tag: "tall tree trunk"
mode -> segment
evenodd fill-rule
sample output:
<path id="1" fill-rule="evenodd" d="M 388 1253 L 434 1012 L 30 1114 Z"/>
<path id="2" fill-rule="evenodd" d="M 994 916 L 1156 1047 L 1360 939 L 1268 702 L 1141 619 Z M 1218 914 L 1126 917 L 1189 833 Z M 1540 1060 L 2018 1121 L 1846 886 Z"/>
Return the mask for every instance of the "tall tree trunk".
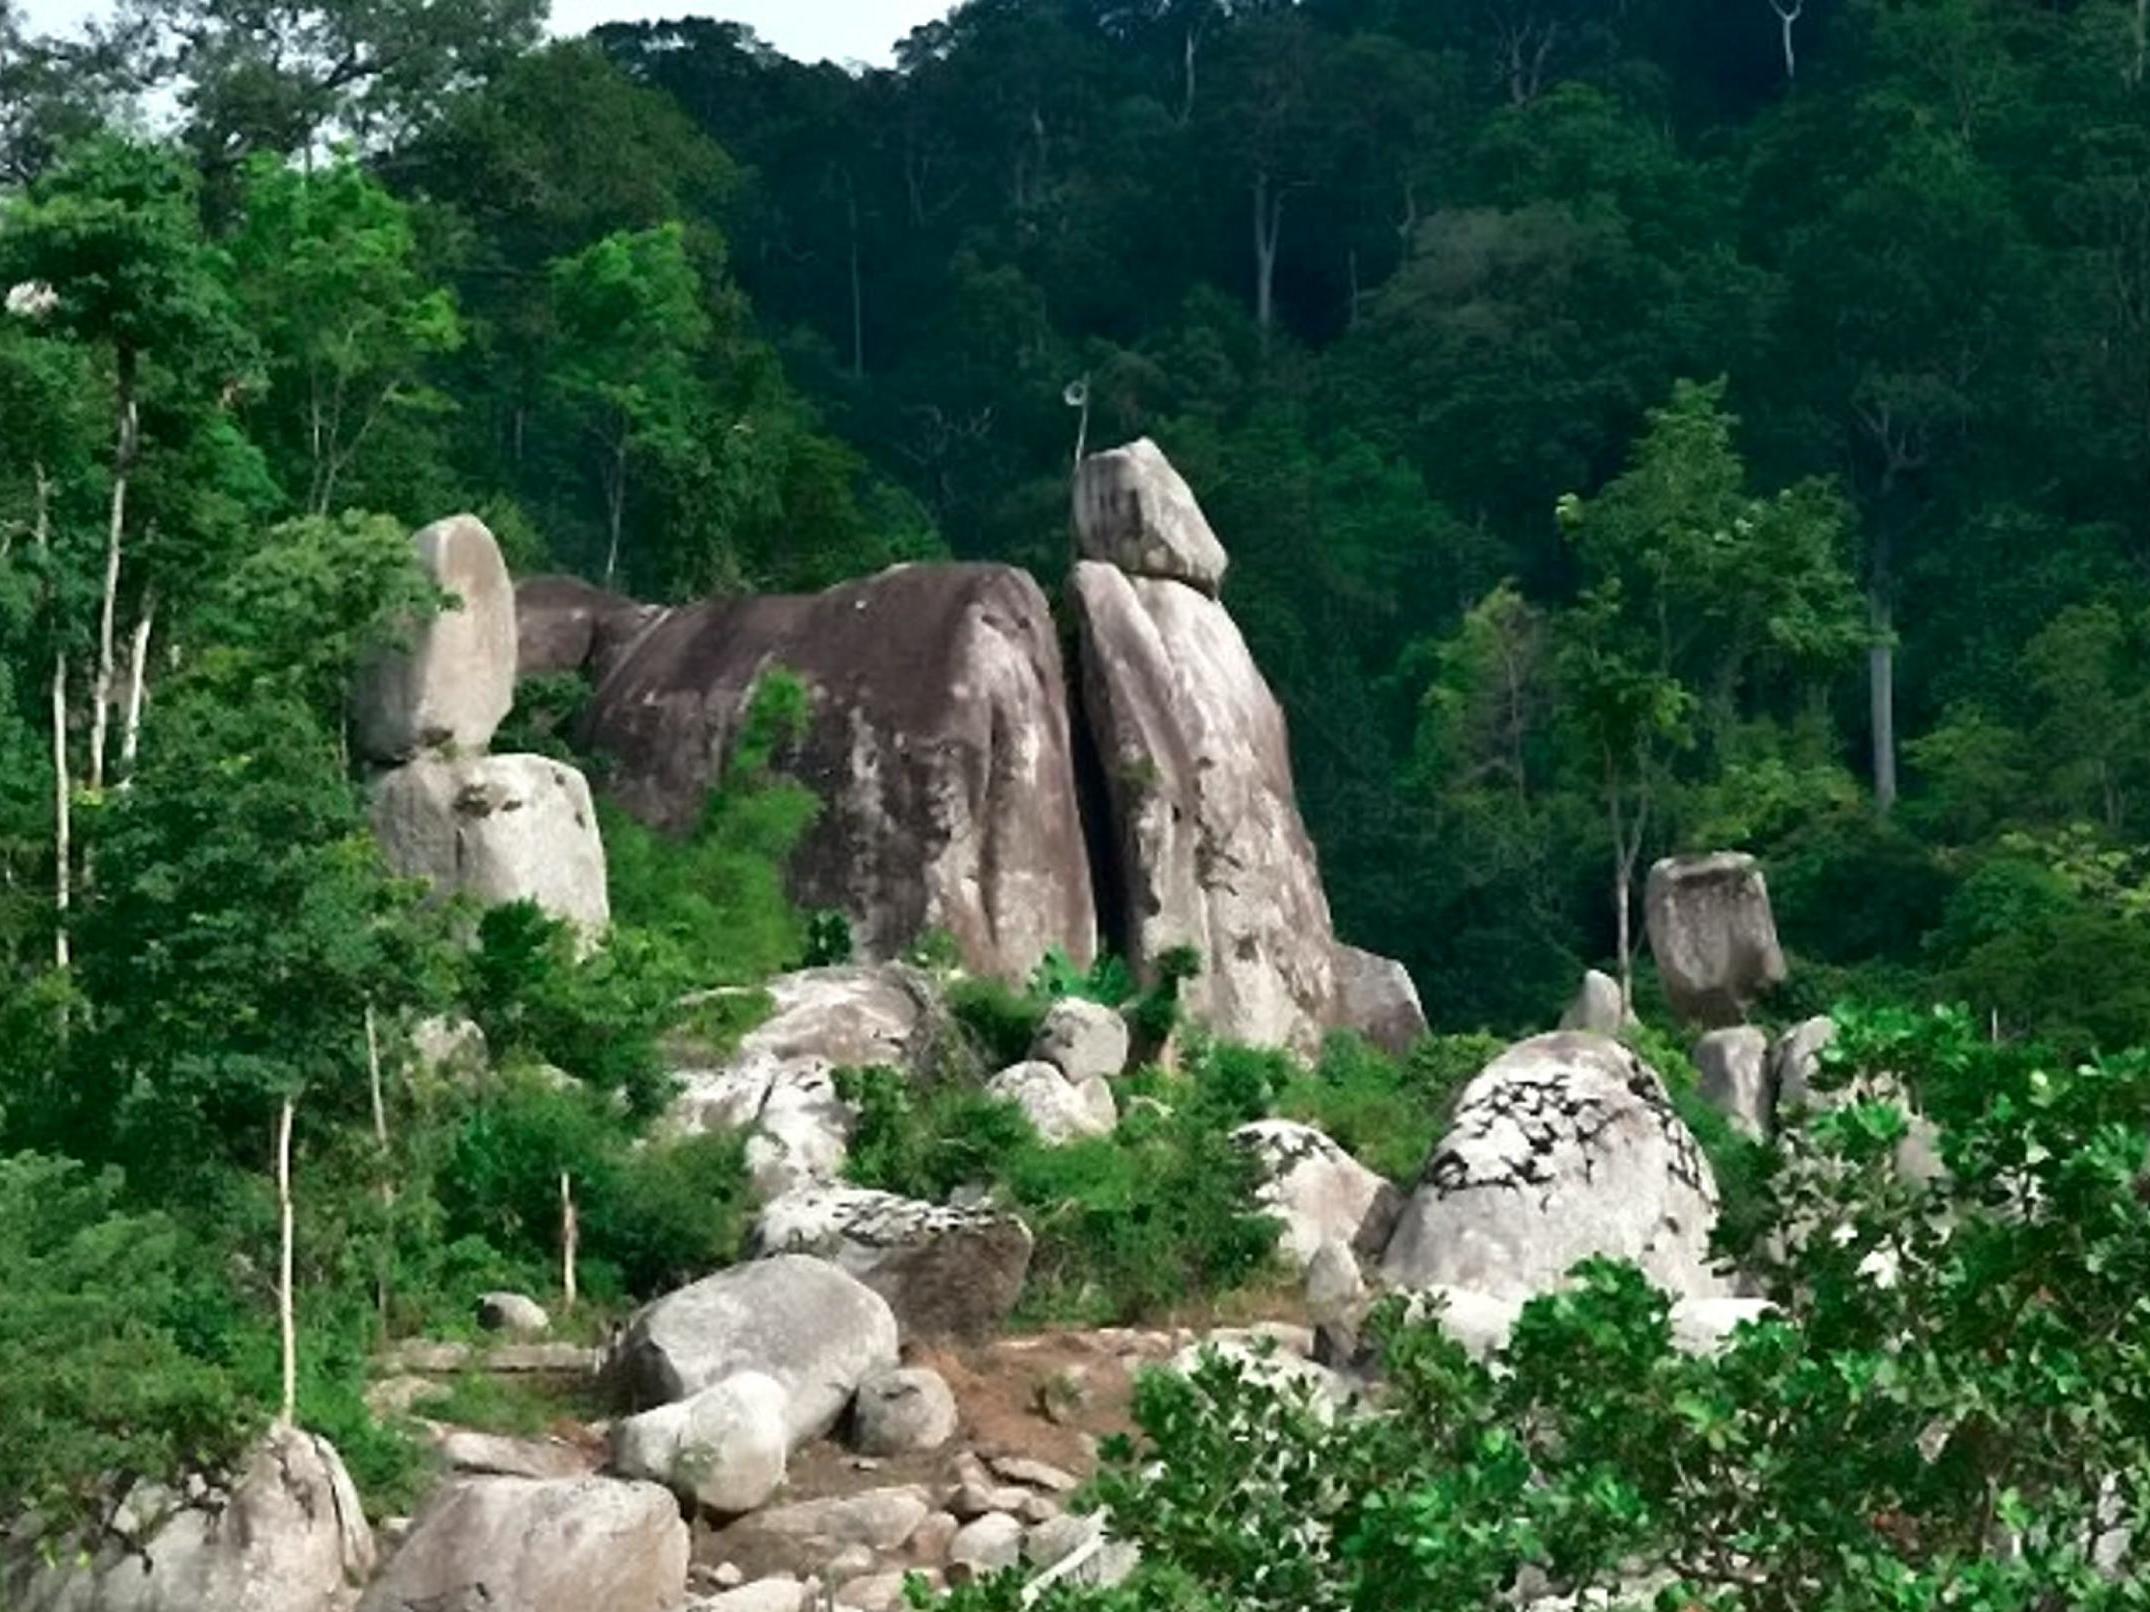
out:
<path id="1" fill-rule="evenodd" d="M 155 590 L 147 590 L 130 641 L 129 682 L 121 749 L 122 788 L 131 781 L 138 757 L 140 736 L 146 693 L 146 667 L 150 651 L 156 607 Z"/>
<path id="2" fill-rule="evenodd" d="M 2141 84 L 2145 73 L 2146 57 L 2150 57 L 2150 0 L 2135 0 L 2133 12 L 2131 61 L 2125 76 L 2130 85 Z"/>
<path id="3" fill-rule="evenodd" d="M 1184 37 L 1183 62 L 1183 98 L 1178 120 L 1180 126 L 1185 127 L 1191 120 L 1196 98 L 1200 26 L 1191 22 Z"/>
<path id="4" fill-rule="evenodd" d="M 629 441 L 627 430 L 623 427 L 614 450 L 614 457 L 607 480 L 608 530 L 608 547 L 604 575 L 604 585 L 607 590 L 613 589 L 621 544 L 623 527 Z"/>
<path id="5" fill-rule="evenodd" d="M 1869 652 L 1869 681 L 1872 775 L 1876 809 L 1883 817 L 1891 813 L 1898 797 L 1898 782 L 1895 721 L 1895 668 L 1893 627 L 1888 603 L 1878 587 L 1870 597 L 1870 613 L 1874 636 Z"/>
<path id="6" fill-rule="evenodd" d="M 390 1223 L 395 1203 L 395 1191 L 392 1177 L 390 1141 L 386 1113 L 382 1063 L 375 1009 L 369 1000 L 365 1006 L 363 1023 L 368 1069 L 370 1105 L 379 1173 L 377 1191 L 383 1214 L 383 1243 L 377 1271 L 377 1309 L 385 1324 L 390 1307 L 391 1229 Z"/>
<path id="7" fill-rule="evenodd" d="M 55 649 L 50 694 L 54 819 L 54 965 L 64 972 L 72 962 L 68 926 L 72 895 L 71 860 L 71 787 L 68 749 L 67 658 L 64 649 Z M 34 495 L 33 544 L 41 556 L 49 555 L 51 540 L 51 485 L 41 460 L 33 465 Z M 55 596 L 52 625 L 56 639 L 61 629 Z M 65 1009 L 63 1005 L 61 1023 L 65 1026 Z"/>
<path id="8" fill-rule="evenodd" d="M 118 359 L 117 417 L 105 563 L 100 612 L 99 651 L 94 683 L 88 781 L 92 790 L 102 790 L 116 655 L 116 610 L 121 571 L 126 502 L 130 475 L 138 447 L 138 412 L 135 394 L 136 359 L 131 351 L 122 350 Z"/>
<path id="9" fill-rule="evenodd" d="M 1253 185 L 1253 231 L 1257 273 L 1256 294 L 1257 323 L 1264 350 L 1268 349 L 1274 320 L 1274 287 L 1284 205 L 1284 193 L 1274 190 L 1268 173 L 1258 172 Z"/>
<path id="10" fill-rule="evenodd" d="M 292 1135 L 296 1101 L 287 1097 L 281 1105 L 276 1130 L 276 1179 L 278 1198 L 280 1235 L 278 1309 L 281 1356 L 280 1422 L 286 1428 L 295 1422 L 297 1371 L 297 1356 L 294 1293 L 294 1207 L 291 1171 Z"/>
<path id="11" fill-rule="evenodd" d="M 561 1210 L 561 1244 L 563 1308 L 572 1312 L 578 1301 L 579 1220 L 569 1174 L 563 1170 L 558 1178 Z"/>
<path id="12" fill-rule="evenodd" d="M 1797 65 L 1793 29 L 1803 12 L 1805 0 L 1769 0 L 1772 9 L 1780 21 L 1782 53 L 1787 84 L 1795 82 Z"/>
<path id="13" fill-rule="evenodd" d="M 846 171 L 846 190 L 848 241 L 848 273 L 850 304 L 851 346 L 851 373 L 854 379 L 862 379 L 865 371 L 863 324 L 863 284 L 858 210 L 854 182 Z"/>

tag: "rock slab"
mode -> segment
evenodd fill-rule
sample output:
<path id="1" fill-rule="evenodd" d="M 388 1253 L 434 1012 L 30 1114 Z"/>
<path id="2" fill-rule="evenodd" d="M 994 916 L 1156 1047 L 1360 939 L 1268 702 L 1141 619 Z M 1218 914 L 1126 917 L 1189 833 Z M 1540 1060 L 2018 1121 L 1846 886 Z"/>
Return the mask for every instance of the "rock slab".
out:
<path id="1" fill-rule="evenodd" d="M 1073 518 L 1078 550 L 1083 559 L 1110 564 L 1132 576 L 1178 581 L 1213 596 L 1219 591 L 1229 560 L 1187 483 L 1154 442 L 1145 437 L 1125 446 L 1085 457 L 1078 466 L 1073 489 Z"/>
<path id="2" fill-rule="evenodd" d="M 861 959 L 897 958 L 929 931 L 945 932 L 972 971 L 1024 979 L 1052 947 L 1085 964 L 1097 946 L 1088 852 L 1077 801 L 1067 690 L 1057 634 L 1044 595 L 1026 572 L 1000 565 L 909 565 L 812 595 L 713 599 L 651 616 L 614 655 L 590 649 L 603 673 L 581 723 L 580 739 L 613 762 L 608 791 L 629 813 L 664 831 L 691 831 L 741 737 L 758 685 L 779 668 L 805 685 L 810 708 L 803 736 L 778 757 L 782 770 L 815 793 L 822 808 L 788 865 L 789 893 L 802 908 L 843 912 Z M 579 627 L 561 624 L 558 590 L 531 585 L 532 638 L 563 638 L 562 659 L 577 654 Z M 587 617 L 609 617 L 584 600 Z"/>
<path id="3" fill-rule="evenodd" d="M 1124 926 L 1120 947 L 1144 982 L 1155 980 L 1164 953 L 1189 945 L 1203 958 L 1203 971 L 1183 988 L 1184 1005 L 1223 1038 L 1314 1054 L 1324 1032 L 1340 1020 L 1333 927 L 1313 848 L 1297 808 L 1284 715 L 1227 610 L 1215 600 L 1181 582 L 1132 577 L 1112 565 L 1087 560 L 1076 565 L 1071 591 L 1080 633 L 1084 716 L 1102 769 L 1117 886 L 1107 897 Z"/>
<path id="4" fill-rule="evenodd" d="M 1670 1005 L 1684 1018 L 1709 1029 L 1744 1023 L 1755 1001 L 1786 979 L 1786 965 L 1778 940 L 1764 874 L 1752 856 L 1730 852 L 1661 859 L 1650 868 L 1644 902 L 1649 940 Z"/>
<path id="5" fill-rule="evenodd" d="M 689 1551 L 688 1531 L 671 1494 L 659 1485 L 592 1477 L 557 1482 L 482 1476 L 451 1482 L 439 1490 L 414 1521 L 408 1536 L 360 1604 L 360 1612 L 657 1612 L 671 1612 L 684 1600 Z"/>

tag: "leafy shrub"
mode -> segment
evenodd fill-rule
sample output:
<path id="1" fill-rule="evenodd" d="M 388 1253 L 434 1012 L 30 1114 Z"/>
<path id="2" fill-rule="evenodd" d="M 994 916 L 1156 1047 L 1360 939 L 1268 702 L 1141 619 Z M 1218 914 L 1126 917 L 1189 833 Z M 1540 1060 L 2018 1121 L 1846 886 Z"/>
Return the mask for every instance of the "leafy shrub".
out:
<path id="1" fill-rule="evenodd" d="M 1278 1113 L 1321 1128 L 1365 1164 L 1395 1181 L 1413 1181 L 1442 1133 L 1459 1090 L 1507 1046 L 1500 1038 L 1483 1034 L 1426 1037 L 1402 1060 L 1390 1057 L 1355 1035 L 1340 1033 L 1328 1037 L 1314 1070 L 1295 1074 L 1284 1085 L 1277 1101 Z"/>
<path id="2" fill-rule="evenodd" d="M 1058 947 L 1049 948 L 1033 972 L 1029 985 L 1030 994 L 1051 999 L 1078 998 L 1117 1008 L 1135 995 L 1132 977 L 1124 960 L 1111 953 L 1101 953 L 1087 969 L 1078 968 Z"/>
<path id="3" fill-rule="evenodd" d="M 2150 1508 L 2150 1376 L 2143 1371 L 2143 1294 L 2150 1285 L 2150 1060 L 2139 1055 L 2067 1069 L 2018 1048 L 1988 1046 L 1964 1014 L 1847 1014 L 1833 1074 L 1899 1073 L 1944 1121 L 1950 1180 L 1922 1189 L 1898 1179 L 1889 1157 L 1902 1117 L 1876 1105 L 1852 1105 L 1795 1128 L 1767 1196 L 1775 1224 L 1832 1231 L 1775 1240 L 1757 1264 L 1778 1311 L 1738 1330 L 1722 1353 L 1688 1356 L 1673 1349 L 1668 1300 L 1629 1266 L 1588 1261 L 1571 1288 L 1528 1305 L 1501 1357 L 1484 1363 L 1394 1305 L 1376 1323 L 1388 1379 L 1379 1414 L 1333 1416 L 1223 1360 L 1189 1378 L 1154 1373 L 1138 1389 L 1139 1438 L 1114 1443 L 1096 1496 L 1144 1557 L 1132 1583 L 1111 1592 L 1063 1582 L 1034 1599 L 1041 1612 L 1334 1612 L 1507 1605 L 1521 1585 L 1580 1604 L 1733 1612 L 2135 1612 L 2146 1604 L 2142 1579 L 2111 1564 L 2114 1526 Z M 949 1612 L 1016 1612 L 1023 1587 L 1015 1575 L 955 1590 Z M 1884 1283 L 1861 1269 L 1885 1252 L 1896 1274 Z"/>
<path id="4" fill-rule="evenodd" d="M 995 1070 L 1026 1059 L 1050 1003 L 1045 998 L 1019 990 L 998 979 L 965 977 L 952 983 L 946 996 L 952 1016 L 974 1041 L 983 1059 Z"/>
<path id="5" fill-rule="evenodd" d="M 0 1428 L 0 1516 L 14 1517 L 33 1509 L 62 1524 L 90 1517 L 117 1496 L 114 1476 L 160 1481 L 219 1464 L 235 1454 L 263 1417 L 263 1406 L 199 1334 L 190 1338 L 186 1316 L 227 1313 L 221 1301 L 200 1291 L 211 1281 L 177 1225 L 163 1214 L 130 1212 L 122 1206 L 120 1179 L 56 1157 L 22 1154 L 0 1159 Z"/>

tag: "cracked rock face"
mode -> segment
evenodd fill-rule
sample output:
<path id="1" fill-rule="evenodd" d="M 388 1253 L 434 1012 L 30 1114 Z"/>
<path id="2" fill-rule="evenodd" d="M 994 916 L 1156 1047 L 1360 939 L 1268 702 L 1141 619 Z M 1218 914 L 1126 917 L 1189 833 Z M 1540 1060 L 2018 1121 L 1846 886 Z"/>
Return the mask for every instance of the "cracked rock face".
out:
<path id="1" fill-rule="evenodd" d="M 906 1339 L 946 1336 L 981 1337 L 990 1334 L 1013 1309 L 1021 1294 L 1034 1243 L 1029 1229 L 1014 1215 L 986 1207 L 940 1206 L 864 1188 L 818 1187 L 787 1194 L 768 1205 L 754 1227 L 751 1246 L 757 1255 L 804 1253 L 827 1259 L 886 1299 Z"/>
<path id="2" fill-rule="evenodd" d="M 1383 1257 L 1383 1276 L 1397 1288 L 1456 1287 L 1519 1300 L 1560 1287 L 1574 1264 L 1593 1255 L 1631 1260 L 1674 1297 L 1722 1297 L 1726 1285 L 1709 1267 L 1709 1241 L 1719 1201 L 1711 1168 L 1652 1070 L 1619 1042 L 1585 1032 L 1557 1032 L 1520 1043 L 1490 1064 L 1462 1093 L 1448 1134 L 1436 1145 Z"/>
<path id="3" fill-rule="evenodd" d="M 1313 849 L 1297 807 L 1284 716 L 1229 613 L 1215 600 L 1180 582 L 1133 577 L 1111 565 L 1086 560 L 1075 567 L 1071 591 L 1081 633 L 1084 716 L 1104 772 L 1118 910 L 1125 915 L 1124 951 L 1141 978 L 1153 978 L 1159 958 L 1174 946 L 1194 946 L 1204 968 L 1184 989 L 1184 1004 L 1223 1038 L 1314 1054 L 1326 1029 L 1338 1022 L 1340 1001 L 1333 928 Z"/>
<path id="4" fill-rule="evenodd" d="M 1339 1143 L 1318 1129 L 1295 1121 L 1270 1119 L 1246 1124 L 1232 1134 L 1235 1143 L 1255 1156 L 1262 1176 L 1256 1200 L 1282 1223 L 1278 1250 L 1297 1271 L 1304 1272 L 1327 1243 L 1363 1254 L 1377 1254 L 1390 1237 L 1400 1205 L 1395 1189 L 1388 1181 L 1353 1158 Z"/>
<path id="5" fill-rule="evenodd" d="M 811 704 L 804 737 L 780 759 L 783 771 L 814 792 L 822 808 L 789 863 L 790 894 L 801 907 L 845 913 L 860 958 L 896 958 L 929 931 L 945 931 L 973 972 L 1025 979 L 1051 947 L 1086 965 L 1097 946 L 1088 852 L 1078 809 L 1067 693 L 1057 633 L 1044 595 L 1027 573 L 1002 565 L 907 565 L 814 594 L 720 598 L 646 614 L 625 601 L 597 599 L 554 578 L 525 583 L 526 635 L 547 664 L 584 664 L 599 674 L 580 737 L 614 763 L 607 792 L 639 820 L 671 833 L 694 828 L 741 735 L 758 684 L 782 668 L 806 686 Z"/>

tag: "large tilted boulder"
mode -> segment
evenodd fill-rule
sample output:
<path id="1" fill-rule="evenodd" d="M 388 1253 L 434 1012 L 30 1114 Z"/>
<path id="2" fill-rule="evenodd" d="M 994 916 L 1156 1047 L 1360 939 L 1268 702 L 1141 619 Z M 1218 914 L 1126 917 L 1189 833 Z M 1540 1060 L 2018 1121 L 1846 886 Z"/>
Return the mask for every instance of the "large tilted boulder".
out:
<path id="1" fill-rule="evenodd" d="M 422 756 L 383 775 L 375 782 L 370 817 L 388 866 L 402 876 L 426 880 L 444 895 L 466 896 L 485 908 L 525 899 L 594 937 L 610 922 L 605 855 L 587 782 L 575 768 L 539 755 L 448 757 Z"/>
<path id="2" fill-rule="evenodd" d="M 1202 958 L 1202 972 L 1187 984 L 1182 1000 L 1223 1038 L 1312 1052 L 1339 1017 L 1334 934 L 1313 851 L 1296 803 L 1284 716 L 1229 613 L 1215 600 L 1180 582 L 1130 576 L 1112 565 L 1087 560 L 1076 566 L 1071 590 L 1081 637 L 1083 709 L 1102 768 L 1119 886 L 1108 898 L 1125 919 L 1124 949 L 1141 977 L 1152 978 L 1163 953 L 1190 945 Z"/>
<path id="3" fill-rule="evenodd" d="M 808 688 L 811 708 L 804 737 L 781 757 L 783 769 L 817 795 L 822 809 L 787 867 L 791 894 L 801 907 L 845 913 L 859 957 L 895 958 L 929 931 L 945 931 L 972 970 L 1025 978 L 1051 947 L 1085 963 L 1097 944 L 1088 854 L 1077 803 L 1067 693 L 1057 634 L 1043 594 L 1025 572 L 999 565 L 907 565 L 813 595 L 715 599 L 657 614 L 616 655 L 592 651 L 600 677 L 579 736 L 613 763 L 608 789 L 624 808 L 651 825 L 680 833 L 694 828 L 741 735 L 757 686 L 781 668 Z M 559 607 L 532 582 L 533 638 L 554 634 Z M 579 628 L 568 624 L 561 656 L 574 655 Z"/>
<path id="4" fill-rule="evenodd" d="M 1033 1247 L 1032 1233 L 1015 1215 L 994 1208 L 935 1205 L 884 1192 L 852 1187 L 808 1187 L 776 1199 L 763 1211 L 752 1232 L 752 1246 L 757 1255 L 811 1254 L 831 1261 L 886 1299 L 905 1338 L 983 1337 L 1004 1321 L 1020 1298 Z"/>
<path id="5" fill-rule="evenodd" d="M 1629 1260 L 1675 1297 L 1718 1297 L 1726 1290 L 1710 1264 L 1709 1244 L 1719 1198 L 1710 1164 L 1671 1104 L 1659 1077 L 1631 1051 L 1608 1038 L 1582 1032 L 1557 1032 L 1522 1042 L 1493 1061 L 1463 1090 L 1447 1135 L 1436 1145 L 1383 1257 L 1383 1274 L 1393 1287 L 1457 1287 L 1505 1298 L 1525 1298 L 1561 1286 L 1574 1264 L 1593 1255 Z"/>
<path id="6" fill-rule="evenodd" d="M 425 750 L 449 750 L 463 754 L 482 753 L 511 707 L 517 671 L 517 628 L 514 590 L 493 534 L 475 516 L 459 515 L 428 525 L 413 536 L 413 546 L 428 577 L 454 600 L 410 635 L 408 644 L 377 653 L 363 669 L 351 705 L 359 750 L 371 760 L 394 764 Z"/>
<path id="7" fill-rule="evenodd" d="M 1295 1271 L 1304 1272 L 1325 1244 L 1336 1243 L 1364 1255 L 1379 1255 L 1391 1235 L 1402 1201 L 1390 1182 L 1352 1157 L 1338 1142 L 1314 1127 L 1289 1120 L 1271 1119 L 1248 1123 L 1233 1133 L 1233 1141 L 1255 1158 L 1260 1175 L 1256 1201 L 1280 1222 L 1279 1250 Z"/>
<path id="8" fill-rule="evenodd" d="M 1032 1059 L 1003 1069 L 986 1083 L 986 1094 L 1019 1108 L 1044 1143 L 1057 1147 L 1112 1134 L 1118 1124 L 1117 1102 L 1108 1083 L 1101 1076 L 1072 1082 L 1052 1063 Z"/>
<path id="9" fill-rule="evenodd" d="M 360 1604 L 360 1612 L 621 1612 L 674 1612 L 685 1598 L 690 1536 L 672 1494 L 660 1485 L 596 1477 L 545 1481 L 506 1477 L 478 1477 L 449 1482 L 421 1510 L 408 1536 Z"/>
<path id="10" fill-rule="evenodd" d="M 517 635 L 517 678 L 579 673 L 600 680 L 647 626 L 664 614 L 661 607 L 643 605 L 576 577 L 552 575 L 526 579 L 515 586 L 514 606 Z"/>
<path id="11" fill-rule="evenodd" d="M 1786 964 L 1780 948 L 1764 876 L 1755 859 L 1741 852 L 1662 859 L 1649 870 L 1645 898 L 1648 936 L 1668 1000 L 1680 1016 L 1705 1027 L 1723 1027 L 1743 1023 L 1754 1003 L 1786 978 Z"/>
<path id="12" fill-rule="evenodd" d="M 899 1341 L 896 1319 L 884 1299 L 833 1264 L 813 1257 L 787 1254 L 736 1266 L 659 1298 L 634 1315 L 615 1353 L 612 1369 L 637 1403 L 648 1406 L 684 1399 L 746 1370 L 772 1377 L 788 1395 L 785 1426 L 793 1449 L 833 1428 L 860 1382 L 897 1364 Z"/>
<path id="13" fill-rule="evenodd" d="M 835 1181 L 841 1173 L 854 1116 L 835 1088 L 836 1070 L 886 1068 L 908 1076 L 924 1070 L 947 1046 L 952 1024 L 930 976 L 905 964 L 878 964 L 807 969 L 768 982 L 769 1015 L 723 1057 L 712 1057 L 691 1037 L 683 1037 L 670 1048 L 677 1093 L 669 1111 L 670 1125 L 678 1132 L 743 1131 L 749 1133 L 748 1162 L 757 1195 L 766 1202 L 800 1187 Z"/>
<path id="14" fill-rule="evenodd" d="M 1087 456 L 1078 465 L 1073 491 L 1073 517 L 1080 557 L 1113 565 L 1130 575 L 1182 582 L 1214 597 L 1228 567 L 1227 553 L 1211 529 L 1190 488 L 1155 443 L 1145 438 L 1120 448 Z"/>
<path id="15" fill-rule="evenodd" d="M 356 1491 L 335 1449 L 323 1439 L 287 1427 L 269 1432 L 249 1453 L 234 1482 L 177 1496 L 164 1491 L 131 1496 L 118 1526 L 130 1534 L 148 1530 L 133 1549 L 113 1542 L 85 1550 L 71 1542 L 49 1550 L 22 1534 L 0 1541 L 0 1606 L 19 1612 L 348 1612 L 375 1565 L 375 1546 Z"/>
<path id="16" fill-rule="evenodd" d="M 1338 995 L 1337 1022 L 1343 1028 L 1358 1032 L 1376 1047 L 1394 1056 L 1404 1056 L 1428 1031 L 1428 1023 L 1415 983 L 1402 963 L 1340 942 L 1333 953 Z"/>
<path id="17" fill-rule="evenodd" d="M 616 1421 L 611 1431 L 612 1467 L 619 1475 L 662 1483 L 685 1500 L 720 1513 L 745 1512 L 764 1504 L 784 1480 L 790 1451 L 789 1396 L 785 1388 L 766 1373 L 748 1370 L 736 1373 L 687 1398 Z"/>

